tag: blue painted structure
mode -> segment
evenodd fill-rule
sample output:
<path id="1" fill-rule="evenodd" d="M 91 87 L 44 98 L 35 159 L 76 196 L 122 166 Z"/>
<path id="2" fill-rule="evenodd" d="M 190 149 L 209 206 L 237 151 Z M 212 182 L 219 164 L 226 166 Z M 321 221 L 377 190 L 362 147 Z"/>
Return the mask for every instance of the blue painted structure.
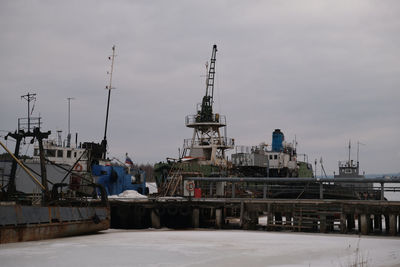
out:
<path id="1" fill-rule="evenodd" d="M 117 195 L 127 190 L 135 190 L 141 194 L 148 194 L 148 190 L 146 188 L 146 178 L 145 171 L 136 169 L 128 168 L 124 166 L 112 166 L 92 165 L 92 173 L 94 176 L 98 176 L 97 183 L 103 185 L 106 190 L 107 195 Z"/>
<path id="2" fill-rule="evenodd" d="M 281 129 L 275 129 L 275 130 L 272 135 L 272 151 L 273 151 L 277 152 L 282 151 L 283 147 L 284 135 L 280 130 Z"/>

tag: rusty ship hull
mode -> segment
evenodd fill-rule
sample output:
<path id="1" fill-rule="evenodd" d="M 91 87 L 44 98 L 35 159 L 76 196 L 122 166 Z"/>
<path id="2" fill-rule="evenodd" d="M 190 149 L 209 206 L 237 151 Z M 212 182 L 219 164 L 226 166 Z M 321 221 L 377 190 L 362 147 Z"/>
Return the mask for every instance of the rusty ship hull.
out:
<path id="1" fill-rule="evenodd" d="M 110 225 L 110 211 L 109 207 L 100 206 L 98 207 L 72 207 L 50 206 L 31 206 L 19 205 L 14 202 L 2 202 L 0 205 L 0 243 L 6 243 L 27 241 L 31 241 L 69 236 L 94 233 L 99 231 L 108 229 Z"/>

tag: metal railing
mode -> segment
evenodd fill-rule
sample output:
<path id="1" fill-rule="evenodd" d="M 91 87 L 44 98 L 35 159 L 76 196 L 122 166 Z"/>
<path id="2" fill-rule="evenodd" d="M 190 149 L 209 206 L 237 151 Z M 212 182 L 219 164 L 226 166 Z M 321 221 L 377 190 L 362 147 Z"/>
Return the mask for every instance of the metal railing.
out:
<path id="1" fill-rule="evenodd" d="M 187 115 L 185 118 L 185 123 L 186 125 L 190 125 L 200 123 L 213 123 L 222 125 L 226 125 L 226 115 L 212 114 L 212 118 L 211 121 L 207 122 L 202 122 L 198 120 L 200 120 L 200 116 L 198 115 Z"/>
<path id="2" fill-rule="evenodd" d="M 341 167 L 346 167 L 355 168 L 357 167 L 357 163 L 352 161 L 348 162 L 350 161 L 339 161 L 338 166 Z"/>
<path id="3" fill-rule="evenodd" d="M 303 198 L 326 199 L 335 199 L 386 200 L 385 196 L 385 192 L 400 192 L 400 177 L 352 178 L 325 178 L 321 179 L 311 178 L 295 178 L 273 177 L 185 177 L 184 179 L 196 182 L 196 188 L 200 188 L 202 193 L 202 197 L 215 197 L 236 198 L 240 197 L 263 198 Z M 224 188 L 222 195 L 221 193 L 221 184 Z M 395 185 L 389 185 L 385 186 L 385 184 L 397 184 Z"/>
<path id="4" fill-rule="evenodd" d="M 238 153 L 243 154 L 258 153 L 262 153 L 266 152 L 265 146 L 246 146 L 240 145 L 242 146 L 235 146 L 235 153 L 238 154 Z"/>
<path id="5" fill-rule="evenodd" d="M 184 139 L 184 148 L 190 148 L 193 146 L 199 146 L 216 145 L 226 147 L 233 147 L 234 145 L 234 139 L 225 137 L 220 137 L 222 138 L 218 138 L 206 140 L 198 140 L 188 139 Z"/>

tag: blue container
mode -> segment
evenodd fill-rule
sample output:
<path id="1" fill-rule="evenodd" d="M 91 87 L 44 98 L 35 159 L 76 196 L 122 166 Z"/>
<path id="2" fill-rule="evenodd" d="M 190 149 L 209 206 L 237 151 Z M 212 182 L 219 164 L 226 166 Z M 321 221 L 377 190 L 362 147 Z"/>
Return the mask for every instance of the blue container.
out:
<path id="1" fill-rule="evenodd" d="M 283 148 L 284 134 L 279 130 L 281 129 L 275 129 L 275 130 L 272 135 L 272 151 L 278 152 L 283 150 Z"/>
<path id="2" fill-rule="evenodd" d="M 97 182 L 105 187 L 107 195 L 117 195 L 127 190 L 135 190 L 141 194 L 147 194 L 146 185 L 146 178 L 144 170 L 131 169 L 128 174 L 128 168 L 123 166 L 112 166 L 92 165 L 92 174 L 98 177 Z"/>

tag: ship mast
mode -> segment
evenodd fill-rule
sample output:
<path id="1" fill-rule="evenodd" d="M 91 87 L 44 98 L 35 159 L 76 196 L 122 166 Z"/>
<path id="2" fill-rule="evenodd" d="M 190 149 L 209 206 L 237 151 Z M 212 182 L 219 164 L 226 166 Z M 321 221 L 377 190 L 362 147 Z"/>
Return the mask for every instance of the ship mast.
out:
<path id="1" fill-rule="evenodd" d="M 70 123 L 70 104 L 71 100 L 73 100 L 76 98 L 70 97 L 67 98 L 68 104 L 68 128 L 67 143 L 67 147 L 70 147 L 71 145 L 71 140 Z"/>
<path id="2" fill-rule="evenodd" d="M 34 100 L 36 101 L 36 93 L 31 94 L 31 93 L 28 92 L 26 95 L 21 96 L 21 100 L 22 98 L 26 100 L 28 104 L 28 112 L 27 121 L 28 129 L 27 127 L 28 132 L 31 132 L 30 125 L 31 127 L 31 120 L 30 116 L 33 111 L 33 108 L 31 112 L 30 107 L 30 102 Z"/>
<path id="3" fill-rule="evenodd" d="M 348 162 L 349 168 L 351 166 L 350 162 L 351 164 L 351 142 L 349 139 L 349 147 L 348 145 L 349 151 L 349 158 Z"/>
<path id="4" fill-rule="evenodd" d="M 109 111 L 110 99 L 111 93 L 111 89 L 115 89 L 112 86 L 112 79 L 114 63 L 115 55 L 115 44 L 112 48 L 112 55 L 107 59 L 111 60 L 111 67 L 110 72 L 107 73 L 110 75 L 109 79 L 109 83 L 106 87 L 106 88 L 108 91 L 108 95 L 107 106 L 106 115 L 105 126 L 104 137 L 102 142 L 103 152 L 102 158 L 105 159 L 106 159 L 107 146 L 107 138 L 106 140 L 107 132 L 108 121 Z"/>
<path id="5" fill-rule="evenodd" d="M 26 95 L 21 96 L 21 99 L 26 99 L 28 106 L 28 118 L 18 118 L 18 130 L 13 133 L 12 132 L 8 133 L 5 139 L 9 137 L 13 138 L 16 142 L 14 155 L 18 160 L 21 141 L 27 137 L 31 137 L 38 140 L 39 148 L 40 165 L 41 173 L 41 183 L 40 187 L 46 192 L 48 192 L 47 173 L 45 162 L 45 156 L 43 144 L 43 139 L 46 139 L 51 133 L 50 131 L 46 132 L 41 132 L 40 128 L 41 124 L 40 117 L 31 117 L 33 111 L 30 107 L 30 103 L 32 100 L 36 100 L 36 94 L 27 93 Z M 12 194 L 16 192 L 16 185 L 15 183 L 17 166 L 17 162 L 15 159 L 12 163 L 7 193 Z M 33 143 L 33 138 L 30 142 Z M 42 196 L 46 197 L 45 195 Z"/>

